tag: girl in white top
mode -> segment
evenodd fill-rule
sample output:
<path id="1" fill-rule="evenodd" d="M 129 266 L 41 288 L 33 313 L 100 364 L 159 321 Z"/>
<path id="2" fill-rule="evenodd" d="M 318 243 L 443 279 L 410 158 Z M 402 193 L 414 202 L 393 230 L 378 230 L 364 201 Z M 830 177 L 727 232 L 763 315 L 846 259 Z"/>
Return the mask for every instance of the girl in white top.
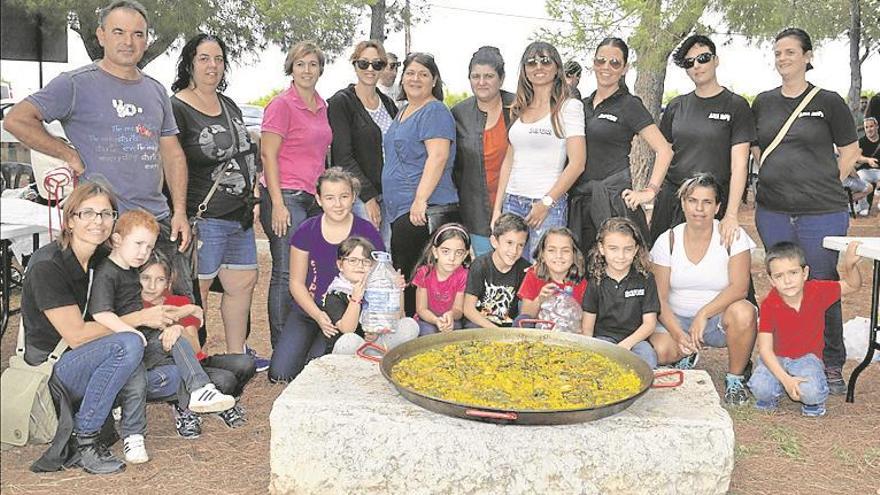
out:
<path id="1" fill-rule="evenodd" d="M 510 143 L 500 170 L 498 190 L 505 193 L 497 195 L 493 210 L 492 225 L 502 213 L 510 212 L 524 217 L 530 229 L 528 244 L 523 254 L 530 260 L 535 246 L 546 230 L 567 225 L 567 191 L 584 170 L 586 153 L 583 106 L 580 101 L 569 98 L 569 91 L 565 81 L 561 59 L 555 47 L 545 42 L 533 42 L 525 49 L 521 61 L 516 99 L 511 108 L 512 124 L 508 134 Z"/>
<path id="2" fill-rule="evenodd" d="M 651 252 L 652 265 L 661 304 L 660 325 L 650 340 L 657 353 L 659 365 L 679 362 L 679 367 L 692 367 L 696 362 L 696 353 L 705 345 L 713 347 L 729 347 L 729 365 L 725 401 L 730 404 L 741 404 L 747 400 L 744 376 L 752 351 L 757 331 L 755 306 L 747 300 L 750 280 L 751 251 L 756 245 L 742 228 L 738 228 L 730 245 L 725 247 L 720 234 L 720 222 L 714 218 L 719 209 L 720 186 L 711 174 L 701 173 L 684 182 L 678 192 L 686 222 L 664 232 L 656 241 Z"/>

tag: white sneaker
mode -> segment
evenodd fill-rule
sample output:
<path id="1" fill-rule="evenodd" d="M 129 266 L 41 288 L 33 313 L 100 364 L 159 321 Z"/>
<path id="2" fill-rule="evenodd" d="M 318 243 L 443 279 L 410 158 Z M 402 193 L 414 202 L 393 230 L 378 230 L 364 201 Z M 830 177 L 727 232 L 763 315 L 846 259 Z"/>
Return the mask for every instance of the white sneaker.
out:
<path id="1" fill-rule="evenodd" d="M 213 382 L 208 384 L 196 390 L 191 392 L 189 407 L 190 410 L 197 413 L 211 413 L 224 411 L 236 405 L 234 397 L 224 394 L 217 390 Z"/>
<path id="2" fill-rule="evenodd" d="M 116 407 L 112 409 L 112 415 L 114 419 L 115 423 L 121 421 L 122 415 L 122 408 L 120 407 Z"/>
<path id="3" fill-rule="evenodd" d="M 857 213 L 858 216 L 867 217 L 870 213 L 870 208 L 866 208 L 864 209 L 863 209 Z"/>
<path id="4" fill-rule="evenodd" d="M 137 434 L 128 436 L 124 440 L 124 445 L 123 449 L 126 462 L 133 464 L 139 464 L 148 462 L 149 458 L 145 448 L 144 438 L 143 435 Z"/>

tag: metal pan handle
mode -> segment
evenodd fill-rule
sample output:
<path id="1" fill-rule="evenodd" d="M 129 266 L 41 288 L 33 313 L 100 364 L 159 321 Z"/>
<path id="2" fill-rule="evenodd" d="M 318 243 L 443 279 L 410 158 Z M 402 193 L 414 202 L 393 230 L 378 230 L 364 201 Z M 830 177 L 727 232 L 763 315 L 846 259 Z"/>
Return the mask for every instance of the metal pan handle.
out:
<path id="1" fill-rule="evenodd" d="M 518 416 L 516 412 L 505 412 L 487 411 L 475 409 L 466 409 L 465 414 L 469 416 L 480 418 L 513 421 L 517 420 Z"/>
<path id="2" fill-rule="evenodd" d="M 654 376 L 654 381 L 651 386 L 651 388 L 675 388 L 683 384 L 684 376 L 682 370 L 666 370 L 662 371 L 655 371 Z M 662 381 L 658 383 L 656 379 L 664 376 L 677 376 L 677 379 L 673 381 Z"/>
<path id="3" fill-rule="evenodd" d="M 536 324 L 548 325 L 548 330 L 553 330 L 555 326 L 555 322 L 550 320 L 538 319 L 522 319 L 517 321 L 517 328 L 536 328 Z M 529 324 L 534 325 L 531 327 L 527 327 L 523 324 Z"/>
<path id="4" fill-rule="evenodd" d="M 379 363 L 386 353 L 387 349 L 372 342 L 365 342 L 356 350 L 356 355 L 361 358 L 372 362 Z M 376 351 L 378 355 L 366 353 L 371 350 Z"/>

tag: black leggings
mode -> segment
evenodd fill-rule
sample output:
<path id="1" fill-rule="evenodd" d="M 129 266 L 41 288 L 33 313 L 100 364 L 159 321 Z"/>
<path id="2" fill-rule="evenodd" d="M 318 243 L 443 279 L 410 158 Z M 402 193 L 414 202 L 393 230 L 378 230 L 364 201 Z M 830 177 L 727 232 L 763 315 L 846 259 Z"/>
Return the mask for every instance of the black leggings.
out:
<path id="1" fill-rule="evenodd" d="M 426 244 L 430 238 L 427 225 L 421 226 L 416 226 L 411 223 L 408 212 L 392 222 L 391 254 L 394 267 L 402 272 L 409 282 L 412 278 L 413 272 Z M 407 315 L 415 315 L 415 288 L 409 284 L 404 292 L 404 308 Z"/>

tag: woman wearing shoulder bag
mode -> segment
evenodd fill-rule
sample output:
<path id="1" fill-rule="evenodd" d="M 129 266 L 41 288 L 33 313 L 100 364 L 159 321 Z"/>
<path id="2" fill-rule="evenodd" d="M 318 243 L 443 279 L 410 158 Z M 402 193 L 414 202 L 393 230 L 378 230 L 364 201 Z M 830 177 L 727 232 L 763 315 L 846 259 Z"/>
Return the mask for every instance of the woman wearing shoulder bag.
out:
<path id="1" fill-rule="evenodd" d="M 855 126 L 844 100 L 836 93 L 816 88 L 806 80 L 805 73 L 811 69 L 812 47 L 810 36 L 800 28 L 789 28 L 777 34 L 774 48 L 776 68 L 782 79 L 782 86 L 759 94 L 753 104 L 761 163 L 757 193 L 756 226 L 764 246 L 768 248 L 782 241 L 796 242 L 805 250 L 810 278 L 836 280 L 838 253 L 821 247 L 824 236 L 846 236 L 849 220 L 847 211 L 848 201 L 840 180 L 849 173 L 859 153 Z M 826 312 L 824 361 L 831 394 L 844 394 L 846 389 L 841 370 L 845 357 L 842 333 L 841 307 L 839 301 Z"/>
<path id="2" fill-rule="evenodd" d="M 256 150 L 245 127 L 240 110 L 235 103 L 220 92 L 226 87 L 227 50 L 221 39 L 202 33 L 189 40 L 183 48 L 178 64 L 177 78 L 173 85 L 172 107 L 180 132 L 178 136 L 187 159 L 188 169 L 187 212 L 190 217 L 196 216 L 199 239 L 197 246 L 199 287 L 203 309 L 207 311 L 208 291 L 215 278 L 219 277 L 224 290 L 221 302 L 221 313 L 224 326 L 227 352 L 231 354 L 242 354 L 245 350 L 247 326 L 254 289 L 257 281 L 257 254 L 253 224 L 254 189 Z"/>

